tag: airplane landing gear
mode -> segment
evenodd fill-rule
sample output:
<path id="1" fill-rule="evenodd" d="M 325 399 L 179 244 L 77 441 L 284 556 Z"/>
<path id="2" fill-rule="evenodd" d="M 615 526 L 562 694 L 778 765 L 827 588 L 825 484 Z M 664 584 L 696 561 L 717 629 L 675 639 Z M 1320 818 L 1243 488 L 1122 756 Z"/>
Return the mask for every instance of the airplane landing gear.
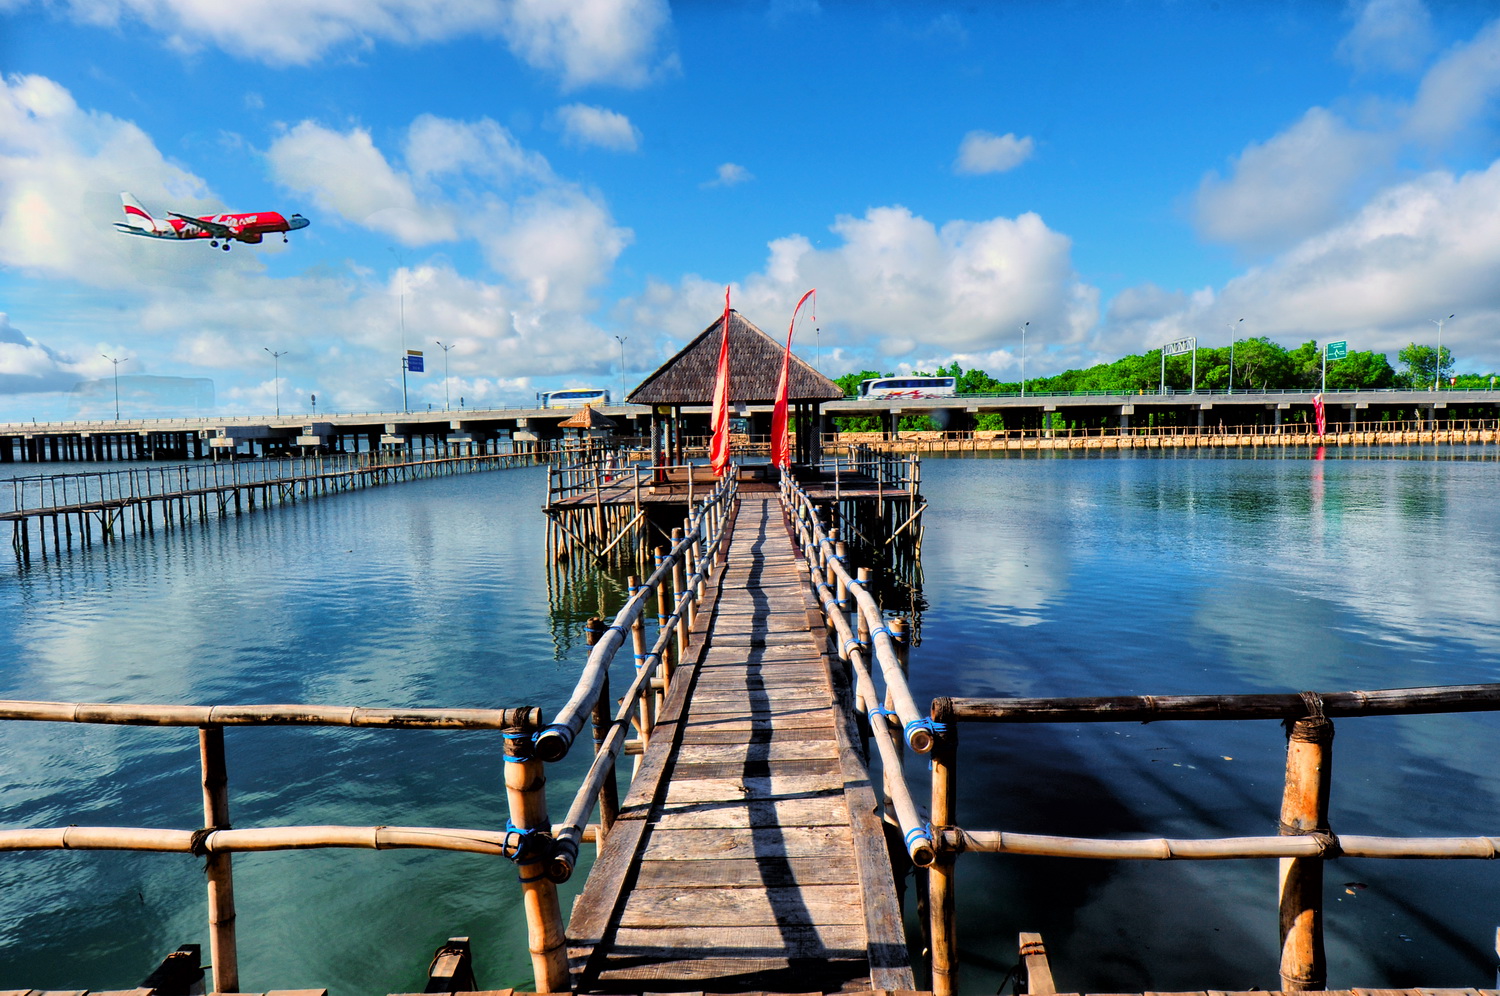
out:
<path id="1" fill-rule="evenodd" d="M 212 239 L 210 243 L 212 248 L 218 248 L 219 244 L 216 239 Z"/>
<path id="2" fill-rule="evenodd" d="M 221 247 L 225 252 L 230 251 L 231 245 L 227 240 Z"/>

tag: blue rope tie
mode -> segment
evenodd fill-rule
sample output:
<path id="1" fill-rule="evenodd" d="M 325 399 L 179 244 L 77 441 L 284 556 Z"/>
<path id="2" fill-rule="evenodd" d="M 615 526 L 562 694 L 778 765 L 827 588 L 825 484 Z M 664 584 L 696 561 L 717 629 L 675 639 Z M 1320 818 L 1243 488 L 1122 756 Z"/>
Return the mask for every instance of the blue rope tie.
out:
<path id="1" fill-rule="evenodd" d="M 879 634 L 883 634 L 893 639 L 894 641 L 894 636 L 886 626 L 883 625 L 872 631 L 872 636 Z"/>
<path id="2" fill-rule="evenodd" d="M 621 633 L 622 637 L 626 631 L 625 627 L 619 624 L 615 624 L 606 628 L 605 632 L 612 630 Z"/>
<path id="3" fill-rule="evenodd" d="M 863 579 L 856 578 L 849 581 L 848 584 L 852 586 L 853 585 L 866 585 L 867 581 Z"/>
<path id="4" fill-rule="evenodd" d="M 866 641 L 859 640 L 856 636 L 846 641 L 842 649 L 846 657 L 851 648 L 861 648 L 868 645 Z"/>
<path id="5" fill-rule="evenodd" d="M 508 849 L 514 844 L 513 850 L 507 856 L 518 865 L 528 863 L 528 859 L 534 857 L 529 853 L 534 847 L 533 843 L 540 831 L 536 829 L 523 829 L 516 826 L 508 817 L 505 832 L 506 836 L 505 845 Z"/>
<path id="6" fill-rule="evenodd" d="M 878 706 L 867 711 L 867 715 L 872 732 L 880 732 L 880 727 L 888 725 L 882 722 L 877 727 L 877 719 L 883 717 L 896 716 L 895 711 Z"/>
<path id="7" fill-rule="evenodd" d="M 934 843 L 932 828 L 930 822 L 910 829 L 904 836 L 904 840 L 908 851 L 911 849 L 915 840 L 925 840 L 929 843 Z"/>
<path id="8" fill-rule="evenodd" d="M 904 728 L 904 733 L 909 743 L 914 730 L 926 730 L 934 736 L 939 736 L 946 733 L 947 725 L 925 717 L 907 723 Z"/>

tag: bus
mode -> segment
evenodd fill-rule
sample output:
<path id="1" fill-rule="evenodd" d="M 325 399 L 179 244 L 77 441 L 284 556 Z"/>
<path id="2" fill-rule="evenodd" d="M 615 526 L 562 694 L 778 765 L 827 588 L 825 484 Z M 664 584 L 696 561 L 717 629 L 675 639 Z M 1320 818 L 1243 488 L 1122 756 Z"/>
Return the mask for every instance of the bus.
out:
<path id="1" fill-rule="evenodd" d="M 611 404 L 609 391 L 605 389 L 567 389 L 557 391 L 538 393 L 538 400 L 541 408 L 573 408 L 588 405 L 607 405 Z"/>
<path id="2" fill-rule="evenodd" d="M 923 376 L 903 376 L 865 379 L 861 382 L 858 397 L 862 399 L 871 398 L 932 398 L 956 396 L 956 381 L 955 377 Z"/>

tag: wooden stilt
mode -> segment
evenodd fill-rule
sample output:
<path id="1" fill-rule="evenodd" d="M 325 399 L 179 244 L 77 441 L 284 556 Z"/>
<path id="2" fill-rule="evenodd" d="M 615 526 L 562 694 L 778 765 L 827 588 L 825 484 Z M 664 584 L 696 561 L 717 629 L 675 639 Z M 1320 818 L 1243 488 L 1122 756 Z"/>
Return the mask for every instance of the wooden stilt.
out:
<path id="1" fill-rule="evenodd" d="M 1327 971 L 1323 937 L 1323 857 L 1280 859 L 1280 885 L 1281 987 L 1284 992 L 1299 992 L 1325 989 Z M 1281 814 L 1281 835 L 1328 834 L 1328 819 L 1333 724 L 1323 716 L 1320 702 L 1313 717 L 1296 720 L 1289 731 L 1286 776 Z"/>
<path id="2" fill-rule="evenodd" d="M 208 881 L 208 904 L 210 935 L 210 953 L 216 993 L 239 992 L 235 922 L 236 918 L 230 853 L 208 853 L 206 857 L 205 874 Z M 228 783 L 222 726 L 203 726 L 199 730 L 204 808 L 204 827 L 209 830 L 229 828 Z"/>

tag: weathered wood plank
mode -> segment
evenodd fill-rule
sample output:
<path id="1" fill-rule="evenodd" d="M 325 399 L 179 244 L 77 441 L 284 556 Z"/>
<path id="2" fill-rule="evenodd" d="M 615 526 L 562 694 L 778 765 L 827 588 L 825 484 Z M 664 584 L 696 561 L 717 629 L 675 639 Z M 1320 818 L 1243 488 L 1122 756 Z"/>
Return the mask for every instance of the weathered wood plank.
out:
<path id="1" fill-rule="evenodd" d="M 785 958 L 698 959 L 689 961 L 668 961 L 633 964 L 622 958 L 610 960 L 621 967 L 608 969 L 599 976 L 605 982 L 651 981 L 652 985 L 646 996 L 665 991 L 660 982 L 681 982 L 683 989 L 674 988 L 681 996 L 704 995 L 702 989 L 688 989 L 687 985 L 709 985 L 713 993 L 742 993 L 747 996 L 779 994 L 795 988 L 801 990 L 811 983 L 820 983 L 817 993 L 845 991 L 850 986 L 868 985 L 861 959 L 851 958 L 810 961 Z"/>
<path id="2" fill-rule="evenodd" d="M 788 726 L 777 724 L 754 724 L 752 729 L 749 724 L 738 724 L 748 728 L 698 728 L 683 731 L 680 743 L 684 746 L 709 745 L 752 745 L 826 741 L 831 745 L 833 741 L 832 729 L 826 727 Z"/>
<path id="3" fill-rule="evenodd" d="M 683 762 L 692 763 L 727 761 L 772 761 L 837 757 L 837 747 L 832 741 L 824 740 L 809 741 L 780 741 L 772 743 L 730 744 L 684 744 L 679 748 L 678 756 Z"/>
<path id="4" fill-rule="evenodd" d="M 665 805 L 693 802 L 708 802 L 734 800 L 746 802 L 763 799 L 784 799 L 808 797 L 841 797 L 844 789 L 843 776 L 828 773 L 813 775 L 771 775 L 763 777 L 709 778 L 698 779 L 678 776 L 671 779 L 664 801 Z"/>
<path id="5" fill-rule="evenodd" d="M 851 847 L 851 833 L 847 827 L 788 827 L 776 829 L 703 829 L 653 830 L 644 853 L 644 860 L 702 859 L 715 857 L 769 860 L 785 857 L 817 857 Z"/>
<path id="6" fill-rule="evenodd" d="M 669 948 L 681 958 L 805 958 L 828 959 L 843 958 L 865 960 L 865 935 L 861 925 L 840 924 L 814 927 L 747 927 L 743 929 L 726 929 L 718 927 L 623 928 L 616 934 L 613 955 L 620 956 L 660 953 Z"/>
<path id="7" fill-rule="evenodd" d="M 673 770 L 673 779 L 726 778 L 762 778 L 771 777 L 768 762 L 745 759 L 722 761 L 691 762 L 679 759 Z M 837 758 L 828 757 L 777 761 L 775 777 L 830 774 L 840 774 Z"/>
<path id="8" fill-rule="evenodd" d="M 811 858 L 788 858 L 766 863 L 751 859 L 712 859 L 659 861 L 647 860 L 640 863 L 635 887 L 646 889 L 691 888 L 784 887 L 798 885 L 851 885 L 859 879 L 853 856 L 843 852 Z"/>
<path id="9" fill-rule="evenodd" d="M 756 889 L 633 889 L 618 920 L 622 928 L 800 926 L 863 925 L 864 915 L 859 903 L 850 901 L 850 889 L 840 885 Z"/>
<path id="10" fill-rule="evenodd" d="M 760 800 L 748 803 L 742 800 L 723 802 L 692 802 L 666 805 L 660 809 L 656 824 L 658 830 L 675 830 L 706 828 L 757 828 L 835 826 L 848 825 L 848 812 L 840 791 L 837 797 L 776 800 Z"/>

